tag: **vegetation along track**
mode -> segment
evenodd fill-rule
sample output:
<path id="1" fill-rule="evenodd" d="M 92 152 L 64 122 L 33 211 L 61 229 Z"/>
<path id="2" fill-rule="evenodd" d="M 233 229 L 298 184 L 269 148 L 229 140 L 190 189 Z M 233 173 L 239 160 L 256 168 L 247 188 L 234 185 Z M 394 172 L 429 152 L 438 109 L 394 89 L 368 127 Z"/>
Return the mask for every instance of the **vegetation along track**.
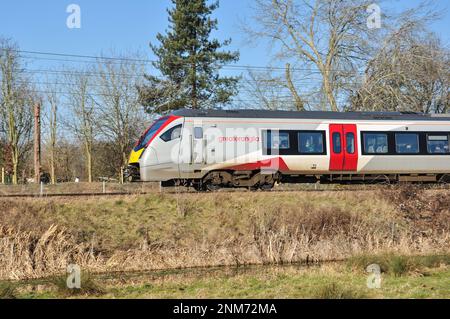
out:
<path id="1" fill-rule="evenodd" d="M 252 265 L 309 263 L 342 260 L 363 254 L 368 255 L 390 254 L 407 256 L 422 255 L 448 255 L 450 245 L 450 211 L 449 190 L 427 190 L 410 185 L 397 188 L 386 187 L 364 191 L 303 191 L 187 193 L 160 193 L 156 191 L 145 196 L 95 197 L 18 198 L 0 199 L 0 280 L 23 280 L 49 277 L 65 273 L 67 263 L 75 263 L 88 273 L 100 273 L 146 271 L 165 269 Z"/>
<path id="2" fill-rule="evenodd" d="M 175 189 L 171 188 L 166 190 L 154 190 L 142 192 L 95 192 L 63 193 L 30 193 L 8 194 L 0 194 L 0 198 L 38 198 L 73 197 L 110 197 L 136 195 L 146 195 L 158 193 L 175 194 L 192 194 L 190 195 L 205 193 L 212 193 L 210 192 L 201 192 L 186 188 Z M 312 188 L 304 188 L 296 187 L 298 188 L 263 190 L 252 191 L 247 189 L 221 189 L 215 193 L 254 193 L 258 192 L 281 193 L 313 192 L 370 192 L 388 187 L 391 190 L 395 190 L 396 186 L 377 185 L 375 186 L 360 185 L 349 187 L 341 186 L 338 188 L 322 188 L 318 187 Z M 416 188 L 427 190 L 427 189 L 438 190 L 446 190 L 450 189 L 449 185 L 420 185 L 415 185 Z"/>

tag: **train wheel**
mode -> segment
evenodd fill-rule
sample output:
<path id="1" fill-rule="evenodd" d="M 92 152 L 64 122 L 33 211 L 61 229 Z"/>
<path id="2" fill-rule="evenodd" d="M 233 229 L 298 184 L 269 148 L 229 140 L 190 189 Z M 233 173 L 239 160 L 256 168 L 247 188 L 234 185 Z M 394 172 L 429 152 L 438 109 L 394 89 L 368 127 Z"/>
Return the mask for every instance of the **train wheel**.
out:
<path id="1" fill-rule="evenodd" d="M 215 192 L 220 190 L 221 188 L 221 186 L 220 185 L 216 185 L 208 183 L 206 186 L 206 190 L 211 192 Z"/>
<path id="2" fill-rule="evenodd" d="M 260 188 L 261 190 L 265 191 L 269 191 L 273 189 L 274 185 L 274 183 L 267 183 L 260 186 Z"/>
<path id="3" fill-rule="evenodd" d="M 446 174 L 448 175 L 444 175 L 439 178 L 438 182 L 442 184 L 449 184 L 450 182 L 450 175 Z"/>
<path id="4" fill-rule="evenodd" d="M 195 183 L 191 184 L 191 187 L 195 189 L 194 190 L 198 192 L 201 192 L 205 191 L 204 185 L 200 183 Z"/>

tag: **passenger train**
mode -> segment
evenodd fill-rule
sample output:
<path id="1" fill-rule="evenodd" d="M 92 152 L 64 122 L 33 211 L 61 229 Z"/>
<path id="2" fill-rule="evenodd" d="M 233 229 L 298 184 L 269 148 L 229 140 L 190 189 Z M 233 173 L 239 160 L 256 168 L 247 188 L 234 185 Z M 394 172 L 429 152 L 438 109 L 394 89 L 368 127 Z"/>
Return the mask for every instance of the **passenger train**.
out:
<path id="1" fill-rule="evenodd" d="M 301 112 L 254 110 L 194 110 L 182 109 L 158 120 L 145 132 L 133 149 L 127 173 L 130 179 L 139 179 L 145 182 L 161 182 L 164 187 L 177 185 L 193 187 L 198 190 L 213 190 L 230 187 L 245 187 L 251 189 L 270 189 L 277 183 L 375 183 L 410 182 L 450 182 L 450 115 L 434 115 L 414 113 L 362 112 Z"/>

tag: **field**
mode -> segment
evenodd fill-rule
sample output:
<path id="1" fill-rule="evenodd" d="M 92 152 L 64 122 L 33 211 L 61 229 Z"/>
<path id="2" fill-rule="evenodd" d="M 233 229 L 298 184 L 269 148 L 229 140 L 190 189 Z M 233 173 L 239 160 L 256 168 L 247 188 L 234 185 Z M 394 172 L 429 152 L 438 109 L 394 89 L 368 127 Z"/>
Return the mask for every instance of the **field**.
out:
<path id="1" fill-rule="evenodd" d="M 0 199 L 0 297 L 37 298 L 72 297 L 161 298 L 243 297 L 314 298 L 450 298 L 450 190 L 426 190 L 411 186 L 358 191 L 233 192 L 205 193 L 160 193 L 155 190 L 145 195 L 103 197 Z M 65 288 L 65 272 L 68 264 L 78 264 L 82 270 L 82 289 L 76 293 Z M 382 285 L 380 289 L 367 289 L 367 265 L 380 264 L 382 272 Z"/>

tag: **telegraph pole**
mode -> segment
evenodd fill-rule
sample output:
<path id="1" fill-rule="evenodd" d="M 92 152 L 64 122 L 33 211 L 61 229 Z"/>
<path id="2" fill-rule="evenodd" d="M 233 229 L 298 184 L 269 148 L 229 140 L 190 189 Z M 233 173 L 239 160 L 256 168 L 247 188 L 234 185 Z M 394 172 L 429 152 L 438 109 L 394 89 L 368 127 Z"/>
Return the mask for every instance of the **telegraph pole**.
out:
<path id="1" fill-rule="evenodd" d="M 34 161 L 35 183 L 39 184 L 40 182 L 40 178 L 41 156 L 41 107 L 40 102 L 35 103 L 34 114 L 35 119 L 34 126 Z"/>

